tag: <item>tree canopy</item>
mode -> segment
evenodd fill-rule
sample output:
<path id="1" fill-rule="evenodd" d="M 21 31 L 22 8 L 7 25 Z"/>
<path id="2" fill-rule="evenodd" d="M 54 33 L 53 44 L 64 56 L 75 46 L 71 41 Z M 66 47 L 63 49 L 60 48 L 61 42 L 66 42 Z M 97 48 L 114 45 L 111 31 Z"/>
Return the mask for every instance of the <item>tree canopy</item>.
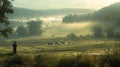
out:
<path id="1" fill-rule="evenodd" d="M 31 21 L 27 23 L 28 26 L 27 27 L 30 35 L 38 35 L 42 33 L 43 32 L 42 29 L 42 22 L 44 21 Z"/>
<path id="2" fill-rule="evenodd" d="M 94 25 L 92 28 L 93 33 L 93 37 L 100 38 L 104 37 L 104 32 L 103 28 L 99 25 Z"/>
<path id="3" fill-rule="evenodd" d="M 12 4 L 11 1 L 13 0 L 0 0 L 0 35 L 3 35 L 4 37 L 8 37 L 8 34 L 12 32 L 12 30 L 9 25 L 9 21 L 7 16 L 5 15 L 8 14 L 12 14 L 14 12 L 12 8 Z"/>
<path id="4" fill-rule="evenodd" d="M 27 29 L 23 26 L 19 26 L 16 31 L 18 35 L 26 35 L 27 33 Z"/>

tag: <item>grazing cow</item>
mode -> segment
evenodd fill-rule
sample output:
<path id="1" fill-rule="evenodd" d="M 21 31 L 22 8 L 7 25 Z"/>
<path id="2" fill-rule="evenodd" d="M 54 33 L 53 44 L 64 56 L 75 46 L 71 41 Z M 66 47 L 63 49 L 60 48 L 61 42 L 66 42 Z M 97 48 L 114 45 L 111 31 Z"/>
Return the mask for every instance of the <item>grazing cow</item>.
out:
<path id="1" fill-rule="evenodd" d="M 73 44 L 69 41 L 61 41 L 60 43 L 64 45 L 71 44 Z"/>
<path id="2" fill-rule="evenodd" d="M 60 43 L 59 42 L 55 42 L 55 45 L 60 45 Z"/>
<path id="3" fill-rule="evenodd" d="M 56 44 L 52 42 L 48 42 L 48 46 L 51 46 Z"/>
<path id="4" fill-rule="evenodd" d="M 68 44 L 70 44 L 68 45 L 72 44 L 69 40 L 67 43 Z"/>
<path id="5" fill-rule="evenodd" d="M 66 44 L 65 41 L 61 41 L 59 42 L 63 45 Z"/>

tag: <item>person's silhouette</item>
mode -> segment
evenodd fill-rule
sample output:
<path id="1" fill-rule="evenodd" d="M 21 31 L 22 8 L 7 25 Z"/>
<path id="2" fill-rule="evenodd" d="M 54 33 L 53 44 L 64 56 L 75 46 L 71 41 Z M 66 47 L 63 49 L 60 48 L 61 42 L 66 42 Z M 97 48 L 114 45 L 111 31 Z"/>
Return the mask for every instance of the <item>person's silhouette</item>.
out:
<path id="1" fill-rule="evenodd" d="M 16 41 L 15 41 L 12 46 L 13 46 L 13 54 L 16 54 L 17 50 L 17 48 L 16 50 L 17 46 Z"/>

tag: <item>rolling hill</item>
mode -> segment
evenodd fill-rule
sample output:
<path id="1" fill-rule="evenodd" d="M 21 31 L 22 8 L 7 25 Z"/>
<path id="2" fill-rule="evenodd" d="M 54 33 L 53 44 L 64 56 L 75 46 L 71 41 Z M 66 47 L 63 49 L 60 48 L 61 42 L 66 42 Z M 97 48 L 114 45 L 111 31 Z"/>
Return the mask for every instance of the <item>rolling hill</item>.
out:
<path id="1" fill-rule="evenodd" d="M 84 13 L 93 12 L 93 10 L 89 9 L 75 9 L 71 8 L 57 9 L 51 9 L 37 10 L 28 9 L 24 8 L 15 7 L 13 8 L 14 10 L 14 14 L 10 15 L 9 14 L 9 18 L 13 18 L 26 17 L 32 17 L 43 16 L 56 15 L 64 15 L 71 14 Z"/>
<path id="2" fill-rule="evenodd" d="M 88 21 L 88 20 L 93 21 L 98 21 L 111 22 L 117 22 L 117 23 L 120 22 L 120 2 L 113 4 L 109 6 L 103 8 L 99 10 L 94 12 L 94 13 L 82 15 L 68 15 L 63 18 L 63 22 L 64 22 L 67 23 L 65 22 L 70 23 L 75 22 Z M 119 23 L 119 24 L 120 24 L 120 23 Z"/>

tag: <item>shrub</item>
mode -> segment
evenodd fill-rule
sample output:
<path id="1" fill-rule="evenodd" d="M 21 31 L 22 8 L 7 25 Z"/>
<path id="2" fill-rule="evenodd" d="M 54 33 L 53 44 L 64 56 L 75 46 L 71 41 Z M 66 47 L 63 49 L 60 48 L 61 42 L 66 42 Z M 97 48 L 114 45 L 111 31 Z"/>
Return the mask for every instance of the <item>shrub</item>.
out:
<path id="1" fill-rule="evenodd" d="M 75 62 L 75 58 L 69 57 L 64 57 L 63 59 L 62 57 L 58 63 L 58 66 L 56 67 L 73 67 Z"/>
<path id="2" fill-rule="evenodd" d="M 94 58 L 96 57 L 92 58 L 92 56 L 84 55 L 77 55 L 75 65 L 74 63 L 74 67 L 95 67 L 95 61 L 94 63 L 95 59 Z"/>
<path id="3" fill-rule="evenodd" d="M 113 48 L 112 48 L 109 50 L 107 52 L 104 56 L 103 55 L 101 61 L 102 59 L 101 63 L 102 61 L 102 66 L 105 66 L 107 63 L 108 67 L 120 67 L 120 44 L 118 43 L 114 45 Z"/>
<path id="4" fill-rule="evenodd" d="M 34 67 L 34 60 L 31 56 L 27 56 L 26 54 L 26 56 L 22 55 L 13 55 L 15 56 L 8 57 L 5 59 L 4 66 L 7 67 Z"/>
<path id="5" fill-rule="evenodd" d="M 66 57 L 61 59 L 59 62 L 57 67 L 95 67 L 95 63 L 93 63 L 93 61 L 94 59 L 93 58 L 91 59 L 91 56 L 86 56 L 85 54 L 83 57 L 82 55 L 72 56 L 71 57 Z M 84 57 L 85 56 L 85 57 Z"/>
<path id="6" fill-rule="evenodd" d="M 56 66 L 58 62 L 58 58 L 57 57 L 53 55 L 48 53 L 49 54 L 40 54 L 36 56 L 35 57 L 35 63 L 36 61 L 35 67 L 56 67 Z"/>

